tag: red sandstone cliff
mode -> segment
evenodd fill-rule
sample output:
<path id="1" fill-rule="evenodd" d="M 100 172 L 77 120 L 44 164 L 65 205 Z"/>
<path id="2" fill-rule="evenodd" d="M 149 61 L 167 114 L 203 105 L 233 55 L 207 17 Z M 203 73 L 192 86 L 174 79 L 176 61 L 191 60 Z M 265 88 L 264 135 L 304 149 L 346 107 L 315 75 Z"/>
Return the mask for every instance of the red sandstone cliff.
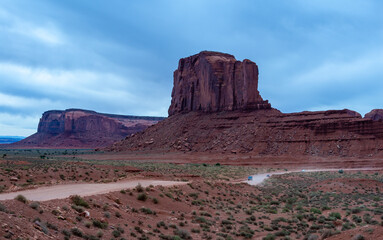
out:
<path id="1" fill-rule="evenodd" d="M 373 110 L 366 114 L 364 118 L 369 119 L 376 121 L 383 121 L 383 109 L 373 109 Z"/>
<path id="2" fill-rule="evenodd" d="M 192 111 L 215 112 L 219 111 L 245 109 L 247 110 L 262 109 L 271 109 L 270 104 L 262 99 L 258 91 L 258 66 L 253 62 L 246 59 L 242 62 L 238 61 L 232 55 L 216 52 L 204 51 L 197 54 L 186 58 L 180 59 L 178 68 L 174 73 L 174 84 L 172 94 L 172 100 L 169 109 L 169 116 L 179 113 Z"/>
<path id="3" fill-rule="evenodd" d="M 236 61 L 232 55 L 213 52 L 203 52 L 180 60 L 178 68 L 174 73 L 174 82 L 171 105 L 169 109 L 170 117 L 150 128 L 118 142 L 106 149 L 112 151 L 167 151 L 233 153 L 245 153 L 259 155 L 304 155 L 327 156 L 364 156 L 383 155 L 383 132 L 382 111 L 376 110 L 362 118 L 359 113 L 348 110 L 336 110 L 313 112 L 305 112 L 285 114 L 271 108 L 267 101 L 263 101 L 257 89 L 258 81 L 258 69 L 256 64 L 248 60 L 242 62 Z"/>
<path id="4" fill-rule="evenodd" d="M 45 112 L 41 118 L 39 123 L 37 132 L 29 137 L 13 144 L 10 144 L 9 147 L 16 148 L 42 147 L 53 148 L 93 148 L 106 146 L 131 134 L 141 131 L 163 119 L 158 117 L 146 117 L 130 116 L 106 114 L 99 113 L 92 111 L 77 109 L 69 109 L 64 111 L 53 110 Z"/>

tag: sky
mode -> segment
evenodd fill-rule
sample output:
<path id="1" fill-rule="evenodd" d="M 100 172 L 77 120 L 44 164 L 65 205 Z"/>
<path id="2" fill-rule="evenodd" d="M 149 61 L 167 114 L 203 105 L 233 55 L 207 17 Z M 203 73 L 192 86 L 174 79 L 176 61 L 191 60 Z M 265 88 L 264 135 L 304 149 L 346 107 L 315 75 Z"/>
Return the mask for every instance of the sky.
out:
<path id="1" fill-rule="evenodd" d="M 100 112 L 129 115 L 166 116 L 171 99 L 173 72 L 177 67 L 179 59 L 205 50 L 218 51 L 232 54 L 239 60 L 250 59 L 259 65 L 259 90 L 263 98 L 268 100 L 273 107 L 287 113 L 309 110 L 348 109 L 357 111 L 363 115 L 375 108 L 383 108 L 383 1 L 363 0 L 240 0 L 131 0 L 80 0 L 53 1 L 49 0 L 0 0 L 0 135 L 15 136 L 27 136 L 36 132 L 39 119 L 44 111 L 56 109 L 81 108 Z"/>

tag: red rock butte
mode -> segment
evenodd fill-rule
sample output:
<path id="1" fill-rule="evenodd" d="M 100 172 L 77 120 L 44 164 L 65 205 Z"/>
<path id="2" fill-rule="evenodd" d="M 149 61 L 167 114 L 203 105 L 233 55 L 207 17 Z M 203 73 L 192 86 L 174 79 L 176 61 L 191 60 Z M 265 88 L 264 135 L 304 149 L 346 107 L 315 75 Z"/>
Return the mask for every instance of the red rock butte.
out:
<path id="1" fill-rule="evenodd" d="M 204 51 L 200 53 L 180 60 L 178 67 L 174 74 L 174 84 L 168 118 L 143 131 L 114 144 L 106 149 L 112 151 L 152 151 L 156 152 L 179 151 L 183 152 L 240 153 L 254 155 L 286 155 L 338 156 L 363 157 L 383 156 L 383 110 L 374 110 L 363 118 L 359 113 L 347 109 L 312 112 L 284 113 L 272 108 L 268 102 L 263 100 L 258 91 L 258 66 L 250 60 L 238 61 L 231 55 L 223 53 Z"/>
<path id="2" fill-rule="evenodd" d="M 183 113 L 193 111 L 212 112 L 232 110 L 241 110 L 270 109 L 271 105 L 260 96 L 258 89 L 258 66 L 253 62 L 249 60 L 237 61 L 233 55 L 223 53 L 207 51 L 203 51 L 198 54 L 185 58 L 180 59 L 178 68 L 174 73 L 174 84 L 172 94 L 172 100 L 168 112 L 170 117 L 177 113 Z"/>

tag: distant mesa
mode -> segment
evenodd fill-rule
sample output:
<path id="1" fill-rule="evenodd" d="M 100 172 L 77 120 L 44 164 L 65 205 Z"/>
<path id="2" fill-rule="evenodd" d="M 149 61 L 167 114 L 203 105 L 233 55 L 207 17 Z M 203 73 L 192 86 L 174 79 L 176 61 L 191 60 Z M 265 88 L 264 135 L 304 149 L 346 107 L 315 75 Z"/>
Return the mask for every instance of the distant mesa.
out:
<path id="1" fill-rule="evenodd" d="M 8 144 L 16 142 L 21 140 L 25 138 L 24 137 L 14 136 L 0 136 L 0 145 L 3 144 Z"/>
<path id="2" fill-rule="evenodd" d="M 258 89 L 258 66 L 253 62 L 249 60 L 237 61 L 233 55 L 223 53 L 207 51 L 203 51 L 198 54 L 185 58 L 180 59 L 178 68 L 174 73 L 174 84 L 172 94 L 172 100 L 168 112 L 170 117 L 177 113 L 184 113 L 192 111 L 213 112 L 221 111 L 242 110 L 270 109 L 271 105 L 260 96 Z"/>
<path id="3" fill-rule="evenodd" d="M 311 112 L 307 111 L 286 114 L 272 108 L 268 102 L 263 100 L 258 90 L 258 66 L 250 60 L 238 61 L 232 55 L 223 53 L 204 51 L 194 55 L 180 60 L 178 67 L 174 73 L 174 83 L 171 104 L 169 108 L 169 117 L 150 128 L 125 139 L 117 142 L 105 149 L 111 151 L 146 151 L 164 152 L 168 151 L 226 153 L 233 154 L 241 153 L 255 155 L 284 155 L 339 156 L 355 156 L 360 157 L 383 156 L 383 110 L 374 110 L 363 118 L 357 112 L 345 109 Z"/>
<path id="4" fill-rule="evenodd" d="M 164 119 L 161 117 L 150 117 L 132 116 L 105 114 L 87 110 L 77 109 L 68 109 L 63 111 L 59 110 L 54 110 L 43 113 L 38 126 L 38 132 L 18 142 L 8 145 L 12 148 L 93 148 L 106 146 L 129 135 L 139 132 L 156 123 Z"/>

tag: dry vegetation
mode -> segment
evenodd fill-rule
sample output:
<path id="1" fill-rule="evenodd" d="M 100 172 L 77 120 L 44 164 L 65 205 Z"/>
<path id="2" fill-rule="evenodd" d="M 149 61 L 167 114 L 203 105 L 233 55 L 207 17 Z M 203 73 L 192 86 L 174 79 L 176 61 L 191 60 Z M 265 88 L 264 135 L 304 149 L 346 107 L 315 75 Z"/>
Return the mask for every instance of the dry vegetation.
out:
<path id="1" fill-rule="evenodd" d="M 378 171 L 346 172 L 292 173 L 272 176 L 261 186 L 253 186 L 243 183 L 236 183 L 232 180 L 260 170 L 249 167 L 225 166 L 218 164 L 170 164 L 150 162 L 106 161 L 84 161 L 72 156 L 47 155 L 50 159 L 42 159 L 37 155 L 14 153 L 7 154 L 8 160 L 1 163 L 1 178 L 9 178 L 11 172 L 20 175 L 19 181 L 9 183 L 20 188 L 27 174 L 43 178 L 32 182 L 44 181 L 47 185 L 47 179 L 54 179 L 61 174 L 67 174 L 64 181 L 74 181 L 69 176 L 76 176 L 76 181 L 97 181 L 118 179 L 121 174 L 126 174 L 125 178 L 134 177 L 156 176 L 169 179 L 190 180 L 188 185 L 169 187 L 151 187 L 144 188 L 139 185 L 132 189 L 125 189 L 107 194 L 85 197 L 73 196 L 67 199 L 38 202 L 32 202 L 20 195 L 14 200 L 0 201 L 0 237 L 11 239 L 183 239 L 305 239 L 309 240 L 322 239 L 376 239 L 383 234 L 382 226 L 383 218 L 383 173 Z M 125 169 L 142 169 L 142 172 L 124 172 Z"/>

